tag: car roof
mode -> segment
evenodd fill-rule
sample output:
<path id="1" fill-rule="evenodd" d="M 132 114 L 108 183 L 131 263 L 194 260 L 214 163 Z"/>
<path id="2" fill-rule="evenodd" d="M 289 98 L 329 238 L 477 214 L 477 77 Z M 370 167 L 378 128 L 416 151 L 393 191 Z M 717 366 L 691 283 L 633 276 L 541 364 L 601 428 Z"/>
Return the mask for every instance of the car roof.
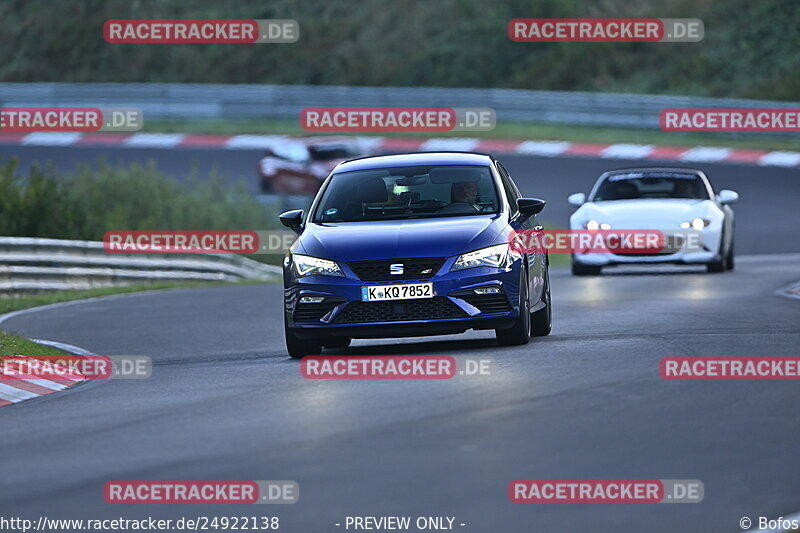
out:
<path id="1" fill-rule="evenodd" d="M 314 136 L 310 137 L 289 137 L 290 141 L 298 142 L 308 146 L 334 144 L 355 144 L 356 141 L 351 137 L 342 136 Z"/>
<path id="2" fill-rule="evenodd" d="M 442 165 L 475 165 L 486 166 L 491 165 L 493 158 L 487 154 L 468 152 L 418 152 L 410 153 L 364 157 L 348 160 L 336 166 L 333 172 L 346 172 L 358 170 L 403 166 Z"/>
<path id="3" fill-rule="evenodd" d="M 345 147 L 350 147 L 355 146 L 359 143 L 348 137 L 332 137 L 277 137 L 274 141 L 275 144 L 267 147 L 271 149 L 287 146 L 309 148 Z"/>
<path id="4" fill-rule="evenodd" d="M 605 172 L 600 176 L 603 177 L 618 174 L 633 173 L 637 172 L 644 173 L 652 172 L 654 173 L 658 172 L 681 173 L 687 174 L 687 173 L 705 177 L 705 175 L 701 170 L 692 168 L 682 167 L 670 167 L 655 166 L 651 167 L 635 167 L 611 170 Z"/>

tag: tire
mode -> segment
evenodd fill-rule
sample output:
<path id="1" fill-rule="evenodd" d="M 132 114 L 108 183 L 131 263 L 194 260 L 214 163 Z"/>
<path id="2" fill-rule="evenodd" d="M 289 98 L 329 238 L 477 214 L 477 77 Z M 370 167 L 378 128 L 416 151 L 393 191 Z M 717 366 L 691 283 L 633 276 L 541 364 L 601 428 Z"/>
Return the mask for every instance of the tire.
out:
<path id="1" fill-rule="evenodd" d="M 721 260 L 711 262 L 706 264 L 707 272 L 710 273 L 719 273 L 725 271 L 725 263 L 723 259 L 719 259 Z"/>
<path id="2" fill-rule="evenodd" d="M 262 177 L 260 184 L 260 189 L 263 194 L 269 194 L 274 193 L 274 188 L 270 182 L 265 178 Z"/>
<path id="3" fill-rule="evenodd" d="M 725 266 L 728 271 L 734 270 L 735 264 L 735 249 L 733 241 L 726 257 Z"/>
<path id="4" fill-rule="evenodd" d="M 549 278 L 549 265 L 545 273 L 545 286 L 542 299 L 545 303 L 545 307 L 535 312 L 531 313 L 531 337 L 547 336 L 551 333 L 552 325 L 552 309 Z"/>
<path id="5" fill-rule="evenodd" d="M 332 337 L 322 341 L 322 347 L 332 349 L 345 349 L 349 347 L 351 343 L 352 339 L 348 337 Z"/>
<path id="6" fill-rule="evenodd" d="M 528 293 L 527 284 L 528 278 L 527 273 L 523 266 L 523 271 L 520 292 L 520 315 L 515 321 L 512 327 L 507 329 L 496 329 L 495 332 L 499 345 L 503 346 L 522 345 L 526 344 L 530 341 L 531 323 L 531 314 L 529 310 Z"/>
<path id="7" fill-rule="evenodd" d="M 726 257 L 723 252 L 724 248 L 724 235 L 720 244 L 720 259 L 710 262 L 706 264 L 708 274 L 709 273 L 720 273 L 725 271 L 726 267 Z"/>
<path id="8" fill-rule="evenodd" d="M 318 339 L 302 339 L 295 336 L 285 324 L 285 338 L 287 351 L 289 356 L 294 359 L 300 359 L 305 356 L 310 355 L 320 355 L 321 349 L 321 341 Z"/>
<path id="9" fill-rule="evenodd" d="M 601 266 L 589 265 L 584 265 L 573 260 L 571 264 L 571 270 L 573 275 L 578 276 L 592 276 L 601 274 L 602 268 Z"/>

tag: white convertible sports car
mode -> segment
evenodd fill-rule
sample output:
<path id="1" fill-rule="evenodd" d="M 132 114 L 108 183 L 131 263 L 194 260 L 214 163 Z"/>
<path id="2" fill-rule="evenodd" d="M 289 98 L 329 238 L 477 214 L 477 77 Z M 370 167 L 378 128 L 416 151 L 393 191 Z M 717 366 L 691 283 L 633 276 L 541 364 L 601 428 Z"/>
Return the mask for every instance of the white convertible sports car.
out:
<path id="1" fill-rule="evenodd" d="M 730 205 L 738 199 L 738 194 L 730 190 L 722 190 L 716 195 L 705 173 L 695 169 L 661 168 L 638 168 L 609 171 L 600 176 L 587 199 L 584 193 L 576 193 L 569 196 L 569 204 L 580 207 L 570 216 L 570 229 L 575 230 L 629 230 L 696 231 L 701 233 L 702 246 L 697 249 L 686 247 L 658 252 L 632 253 L 605 253 L 589 252 L 572 254 L 572 272 L 576 275 L 598 275 L 604 266 L 638 263 L 706 264 L 708 272 L 722 272 L 734 268 L 734 216 Z"/>

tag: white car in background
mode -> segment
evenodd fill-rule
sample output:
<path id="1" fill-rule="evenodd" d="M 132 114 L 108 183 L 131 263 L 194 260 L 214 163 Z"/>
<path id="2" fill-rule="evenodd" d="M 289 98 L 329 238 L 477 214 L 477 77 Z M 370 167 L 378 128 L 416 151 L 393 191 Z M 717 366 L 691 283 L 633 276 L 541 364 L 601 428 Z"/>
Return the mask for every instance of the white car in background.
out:
<path id="1" fill-rule="evenodd" d="M 572 273 L 576 275 L 597 275 L 606 266 L 625 264 L 671 263 L 676 264 L 705 264 L 709 273 L 734 269 L 734 215 L 730 205 L 738 199 L 738 194 L 730 190 L 722 190 L 716 195 L 704 172 L 692 169 L 659 167 L 655 168 L 637 168 L 609 171 L 600 176 L 588 197 L 581 193 L 569 195 L 568 202 L 578 208 L 570 218 L 570 230 L 661 230 L 667 232 L 700 231 L 702 246 L 694 249 L 678 244 L 679 249 L 638 253 L 605 253 L 589 252 L 572 254 Z"/>

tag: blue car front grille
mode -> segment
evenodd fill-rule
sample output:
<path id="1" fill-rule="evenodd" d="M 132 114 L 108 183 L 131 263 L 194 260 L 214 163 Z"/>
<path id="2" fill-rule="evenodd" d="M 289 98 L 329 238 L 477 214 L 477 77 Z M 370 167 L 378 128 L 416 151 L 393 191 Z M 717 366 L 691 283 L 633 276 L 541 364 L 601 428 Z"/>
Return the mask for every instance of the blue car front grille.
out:
<path id="1" fill-rule="evenodd" d="M 437 258 L 412 258 L 359 261 L 346 263 L 362 281 L 388 281 L 432 278 L 443 265 L 446 258 L 439 257 Z M 402 267 L 395 266 L 395 272 L 403 271 L 392 275 L 392 265 L 401 265 Z"/>
<path id="2" fill-rule="evenodd" d="M 422 299 L 372 302 L 354 301 L 350 302 L 335 319 L 335 323 L 362 323 L 441 319 L 456 318 L 464 318 L 468 316 L 464 311 L 449 299 L 445 297 L 435 297 L 430 299 Z"/>

